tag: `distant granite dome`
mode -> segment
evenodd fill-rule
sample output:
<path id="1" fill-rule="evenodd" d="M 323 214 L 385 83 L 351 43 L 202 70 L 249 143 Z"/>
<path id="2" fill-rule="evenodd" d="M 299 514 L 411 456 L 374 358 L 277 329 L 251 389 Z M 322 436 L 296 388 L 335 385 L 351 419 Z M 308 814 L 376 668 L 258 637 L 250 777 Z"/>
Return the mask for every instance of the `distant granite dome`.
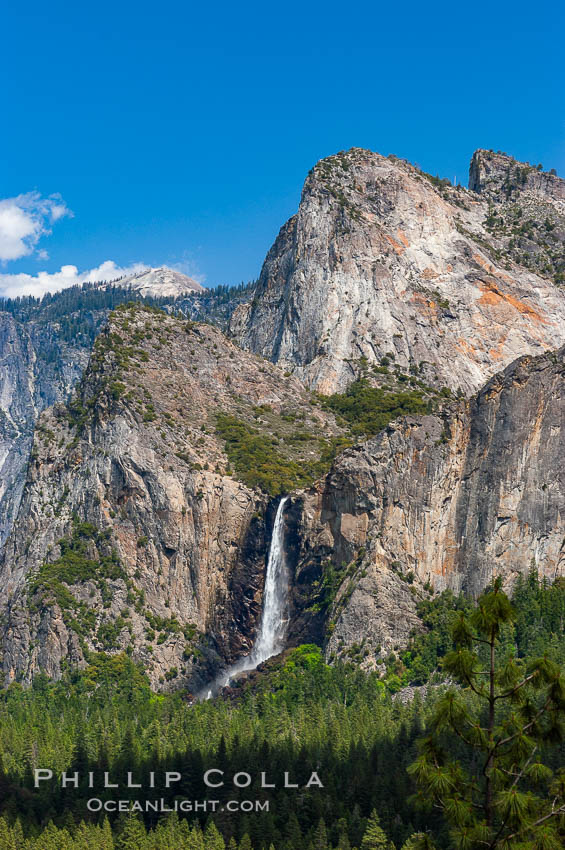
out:
<path id="1" fill-rule="evenodd" d="M 139 292 L 142 296 L 165 297 L 173 297 L 191 292 L 202 292 L 206 290 L 201 285 L 190 277 L 166 267 L 152 268 L 121 279 L 118 284 Z"/>

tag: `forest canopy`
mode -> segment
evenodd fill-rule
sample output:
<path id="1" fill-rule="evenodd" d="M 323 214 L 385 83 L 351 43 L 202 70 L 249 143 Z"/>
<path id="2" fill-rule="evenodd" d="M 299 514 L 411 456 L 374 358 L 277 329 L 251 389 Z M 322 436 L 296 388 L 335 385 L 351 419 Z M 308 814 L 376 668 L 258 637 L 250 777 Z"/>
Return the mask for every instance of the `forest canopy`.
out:
<path id="1" fill-rule="evenodd" d="M 436 812 L 420 811 L 411 798 L 416 786 L 408 772 L 443 690 L 428 684 L 441 677 L 443 660 L 451 650 L 453 623 L 475 609 L 468 599 L 442 594 L 427 602 L 422 614 L 426 630 L 389 664 L 384 679 L 353 664 L 326 665 L 320 647 L 306 644 L 272 660 L 267 673 L 231 692 L 230 697 L 193 705 L 184 693 L 153 694 L 142 670 L 126 655 L 93 655 L 86 670 L 69 671 L 59 683 L 38 675 L 29 690 L 15 683 L 0 693 L 0 739 L 2 806 L 0 846 L 10 848 L 135 848 L 180 847 L 282 850 L 380 847 L 413 848 L 417 833 L 432 834 L 438 848 L 451 848 L 449 831 Z M 257 777 L 264 768 L 281 777 L 285 770 L 302 782 L 316 769 L 325 787 L 306 791 L 243 789 L 235 794 L 236 799 L 269 799 L 271 812 L 247 814 L 240 812 L 185 818 L 88 816 L 84 805 L 93 792 L 83 785 L 61 791 L 57 784 L 33 789 L 33 770 L 37 767 L 80 772 L 107 770 L 120 777 L 133 769 L 147 784 L 155 768 L 182 771 L 183 781 L 172 793 L 159 786 L 156 797 L 206 799 L 202 776 L 207 767 L 222 767 L 228 774 L 243 769 Z M 501 661 L 514 656 L 526 667 L 541 654 L 561 667 L 565 659 L 565 580 L 551 584 L 532 573 L 518 580 L 512 598 L 514 615 L 500 630 L 497 653 Z M 563 761 L 563 744 L 555 743 L 543 756 L 547 770 L 556 770 Z M 394 693 L 404 683 L 425 681 L 428 685 L 407 701 Z M 234 798 L 233 787 L 224 792 Z"/>

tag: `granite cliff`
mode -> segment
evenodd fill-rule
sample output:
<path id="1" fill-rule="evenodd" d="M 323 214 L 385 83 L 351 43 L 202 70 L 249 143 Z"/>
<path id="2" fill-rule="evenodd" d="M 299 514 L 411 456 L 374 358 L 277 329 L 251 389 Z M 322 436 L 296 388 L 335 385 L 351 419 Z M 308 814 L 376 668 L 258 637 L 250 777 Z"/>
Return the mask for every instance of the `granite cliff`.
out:
<path id="1" fill-rule="evenodd" d="M 493 217 L 495 208 L 506 209 L 507 197 L 499 197 L 500 173 L 490 168 L 493 161 L 483 150 L 473 157 L 470 190 L 427 175 L 404 161 L 355 148 L 320 161 L 307 176 L 298 212 L 286 223 L 266 258 L 253 300 L 234 311 L 230 332 L 242 347 L 262 355 L 291 371 L 309 386 L 327 394 L 344 388 L 357 374 L 362 357 L 372 365 L 391 352 L 404 371 L 422 367 L 426 379 L 469 394 L 520 355 L 554 349 L 565 341 L 565 294 L 555 285 L 554 274 L 563 251 L 562 212 L 565 181 L 551 174 L 543 174 L 529 166 L 511 161 L 527 172 L 525 183 L 512 177 L 513 205 L 525 209 L 541 204 L 556 246 L 550 265 L 539 257 L 540 246 L 531 239 L 526 247 Z"/>
<path id="2" fill-rule="evenodd" d="M 57 678 L 66 664 L 83 665 L 89 652 L 126 650 L 143 663 L 154 685 L 173 680 L 198 683 L 225 660 L 230 660 L 250 648 L 260 607 L 265 558 L 275 502 L 268 496 L 269 482 L 285 481 L 286 488 L 319 474 L 322 437 L 340 434 L 332 416 L 310 405 L 310 394 L 294 379 L 253 355 L 241 352 L 215 328 L 178 319 L 148 308 L 118 308 L 106 330 L 98 337 L 89 366 L 68 406 L 57 404 L 40 415 L 19 515 L 0 560 L 0 582 L 4 614 L 3 659 L 5 678 L 27 681 L 40 669 Z M 235 480 L 232 463 L 248 483 Z M 253 486 L 252 473 L 263 483 L 263 490 Z"/>
<path id="3" fill-rule="evenodd" d="M 330 473 L 313 488 L 294 496 L 293 510 L 297 530 L 296 551 L 296 587 L 324 582 L 324 576 L 332 575 L 331 594 L 319 597 L 329 623 L 327 653 L 330 658 L 343 657 L 362 647 L 364 663 L 374 666 L 382 654 L 406 643 L 412 629 L 418 628 L 417 602 L 432 593 L 448 588 L 476 596 L 493 577 L 501 575 L 507 588 L 517 576 L 534 568 L 551 582 L 565 575 L 565 482 L 562 459 L 565 452 L 565 348 L 536 358 L 525 356 L 491 379 L 473 398 L 450 403 L 437 415 L 397 420 L 372 439 L 346 450 L 336 461 Z"/>
<path id="4" fill-rule="evenodd" d="M 170 311 L 179 312 L 192 319 L 210 321 L 221 327 L 226 326 L 233 309 L 245 296 L 246 287 L 220 287 L 216 290 L 205 290 L 190 278 L 168 269 L 154 269 L 110 283 L 88 284 L 48 296 L 41 301 L 31 298 L 14 299 L 7 302 L 0 301 L 0 550 L 16 516 L 23 487 L 35 424 L 40 413 L 54 403 L 66 401 L 87 365 L 94 339 L 107 321 L 111 309 L 121 303 L 136 298 Z"/>
<path id="5" fill-rule="evenodd" d="M 508 155 L 498 152 L 479 150 L 473 156 L 470 167 L 469 188 L 486 200 L 488 205 L 483 223 L 486 229 L 512 260 L 561 285 L 565 282 L 565 181 L 557 176 L 555 171 L 544 172 L 540 163 L 536 166 L 518 162 Z"/>
<path id="6" fill-rule="evenodd" d="M 7 312 L 0 312 L 0 549 L 8 533 L 17 511 L 25 479 L 25 472 L 32 443 L 35 423 L 40 412 L 47 407 L 66 398 L 88 362 L 91 341 L 79 338 L 70 342 L 60 332 L 60 326 L 52 323 L 23 323 Z M 103 322 L 93 317 L 93 327 Z"/>
<path id="7" fill-rule="evenodd" d="M 282 229 L 266 259 L 259 282 L 250 290 L 179 293 L 179 279 L 168 280 L 174 291 L 156 307 L 126 306 L 132 288 L 94 287 L 78 310 L 20 305 L 0 313 L 1 392 L 0 445 L 0 534 L 8 538 L 0 558 L 2 656 L 5 681 L 29 682 L 39 670 L 57 679 L 69 665 L 82 667 L 95 652 L 127 652 L 145 667 L 154 687 L 200 687 L 220 668 L 251 649 L 261 608 L 266 559 L 278 496 L 291 494 L 284 512 L 284 543 L 292 577 L 289 644 L 314 641 L 324 645 L 328 661 L 345 658 L 376 668 L 420 626 L 417 603 L 446 588 L 476 594 L 499 573 L 507 584 L 533 566 L 551 580 L 563 574 L 563 393 L 565 294 L 561 289 L 564 180 L 490 150 L 473 155 L 469 190 L 453 186 L 395 158 L 354 149 L 318 163 L 306 180 L 299 211 Z M 350 413 L 370 399 L 385 418 L 369 428 L 352 423 Z M 116 296 L 117 310 L 94 301 Z M 358 395 L 331 396 L 356 387 Z"/>
<path id="8" fill-rule="evenodd" d="M 292 577 L 289 643 L 323 642 L 328 660 L 347 658 L 377 668 L 385 654 L 406 644 L 412 631 L 420 627 L 416 604 L 445 588 L 476 594 L 497 574 L 510 586 L 515 576 L 534 567 L 551 581 L 564 573 L 563 393 L 564 350 L 517 360 L 470 399 L 445 399 L 442 408 L 424 416 L 397 418 L 372 439 L 359 439 L 331 462 L 331 448 L 344 440 L 344 429 L 303 386 L 276 366 L 238 349 L 219 330 L 139 308 L 120 308 L 96 344 L 90 366 L 68 406 L 56 405 L 40 416 L 20 513 L 0 563 L 4 610 L 3 657 L 5 680 L 28 680 L 40 669 L 57 678 L 68 662 L 81 666 L 93 651 L 127 651 L 144 664 L 155 687 L 199 686 L 220 667 L 250 650 L 257 627 L 277 492 L 291 492 L 285 516 L 285 544 Z"/>

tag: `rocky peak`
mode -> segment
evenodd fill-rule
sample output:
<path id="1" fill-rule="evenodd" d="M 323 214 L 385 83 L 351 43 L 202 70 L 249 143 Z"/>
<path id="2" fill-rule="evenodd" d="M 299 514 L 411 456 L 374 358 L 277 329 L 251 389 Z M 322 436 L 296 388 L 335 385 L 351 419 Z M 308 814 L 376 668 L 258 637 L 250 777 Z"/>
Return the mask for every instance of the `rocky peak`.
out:
<path id="1" fill-rule="evenodd" d="M 139 293 L 143 296 L 162 297 L 174 297 L 193 292 L 202 292 L 206 291 L 198 282 L 184 274 L 164 266 L 159 268 L 151 268 L 119 280 L 119 285 L 130 289 Z"/>
<path id="2" fill-rule="evenodd" d="M 541 197 L 558 203 L 565 202 L 565 181 L 556 174 L 555 170 L 545 172 L 541 164 L 533 165 L 526 162 L 521 162 L 504 153 L 490 150 L 479 149 L 472 156 L 469 172 L 469 190 L 500 201 L 505 201 L 524 192 L 530 192 Z"/>
<path id="3" fill-rule="evenodd" d="M 560 286 L 565 282 L 565 180 L 557 176 L 555 171 L 543 172 L 542 167 L 520 162 L 503 153 L 483 150 L 478 150 L 473 156 L 470 168 L 469 187 L 488 202 L 483 224 L 490 236 L 496 240 L 499 251 L 503 251 L 509 259 L 549 279 Z"/>
<path id="4" fill-rule="evenodd" d="M 240 345 L 281 365 L 324 394 L 343 389 L 358 375 L 360 362 L 377 368 L 383 357 L 392 358 L 406 372 L 417 368 L 429 382 L 470 393 L 522 353 L 538 354 L 562 344 L 565 337 L 565 297 L 554 285 L 525 267 L 521 249 L 514 258 L 508 251 L 508 237 L 489 230 L 489 202 L 474 192 L 432 176 L 399 159 L 356 148 L 321 160 L 306 178 L 298 213 L 283 227 L 264 264 L 252 302 L 235 310 L 230 330 Z"/>

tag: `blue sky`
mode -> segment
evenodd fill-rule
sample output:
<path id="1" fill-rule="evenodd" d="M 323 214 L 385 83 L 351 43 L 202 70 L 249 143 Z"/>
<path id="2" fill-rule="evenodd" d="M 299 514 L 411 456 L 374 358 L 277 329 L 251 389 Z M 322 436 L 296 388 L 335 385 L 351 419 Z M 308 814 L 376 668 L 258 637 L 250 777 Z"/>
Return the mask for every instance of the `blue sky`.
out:
<path id="1" fill-rule="evenodd" d="M 564 71 L 557 44 L 565 22 L 557 4 L 476 3 L 458 11 L 453 4 L 303 3 L 267 4 L 98 2 L 94 5 L 31 1 L 20 10 L 3 7 L 1 30 L 0 222 L 10 229 L 3 249 L 0 231 L 0 291 L 41 291 L 35 276 L 71 265 L 83 272 L 110 260 L 121 268 L 140 263 L 178 267 L 211 285 L 254 279 L 280 226 L 296 210 L 304 177 L 316 160 L 347 147 L 360 146 L 405 157 L 431 172 L 466 181 L 469 158 L 476 147 L 500 149 L 565 174 Z M 14 224 L 14 209 L 22 209 L 24 218 Z"/>

